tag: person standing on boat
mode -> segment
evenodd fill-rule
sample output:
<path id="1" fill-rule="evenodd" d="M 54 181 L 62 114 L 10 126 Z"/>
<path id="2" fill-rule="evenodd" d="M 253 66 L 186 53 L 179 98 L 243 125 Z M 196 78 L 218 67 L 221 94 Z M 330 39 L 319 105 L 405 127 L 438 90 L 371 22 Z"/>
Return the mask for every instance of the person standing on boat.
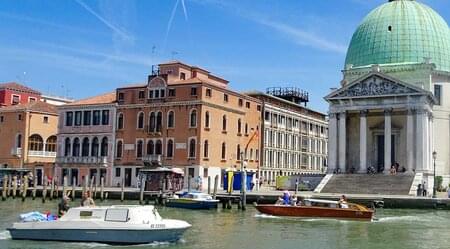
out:
<path id="1" fill-rule="evenodd" d="M 340 208 L 348 208 L 348 206 L 347 199 L 345 195 L 342 195 L 339 201 L 339 204 Z"/>
<path id="2" fill-rule="evenodd" d="M 90 192 L 88 191 L 86 191 L 83 196 L 83 197 L 81 201 L 81 206 L 84 207 L 95 207 L 95 203 L 93 199 L 90 196 Z"/>
<path id="3" fill-rule="evenodd" d="M 70 207 L 68 203 L 69 201 L 69 197 L 68 199 L 67 195 L 64 195 L 61 201 L 58 205 L 58 217 L 60 217 L 64 215 L 69 209 Z"/>

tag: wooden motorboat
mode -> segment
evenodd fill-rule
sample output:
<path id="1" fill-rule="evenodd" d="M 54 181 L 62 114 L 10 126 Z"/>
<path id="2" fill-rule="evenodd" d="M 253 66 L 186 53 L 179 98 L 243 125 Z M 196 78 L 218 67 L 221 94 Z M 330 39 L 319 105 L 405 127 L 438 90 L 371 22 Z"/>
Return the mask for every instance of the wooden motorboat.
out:
<path id="1" fill-rule="evenodd" d="M 261 213 L 276 216 L 304 217 L 307 218 L 332 218 L 345 219 L 368 220 L 373 220 L 374 210 L 368 208 L 362 205 L 351 203 L 346 203 L 342 204 L 337 201 L 314 199 L 305 199 L 304 202 L 299 205 L 261 205 L 255 204 L 255 208 Z"/>

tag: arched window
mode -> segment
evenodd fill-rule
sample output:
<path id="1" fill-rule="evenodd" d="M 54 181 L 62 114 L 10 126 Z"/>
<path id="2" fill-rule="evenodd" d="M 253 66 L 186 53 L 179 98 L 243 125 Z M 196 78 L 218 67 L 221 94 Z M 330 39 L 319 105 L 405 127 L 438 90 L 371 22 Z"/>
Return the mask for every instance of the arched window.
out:
<path id="1" fill-rule="evenodd" d="M 119 113 L 118 116 L 117 125 L 117 129 L 123 129 L 124 127 L 124 115 L 121 113 Z"/>
<path id="2" fill-rule="evenodd" d="M 21 134 L 17 134 L 16 139 L 16 148 L 22 148 L 22 136 Z"/>
<path id="3" fill-rule="evenodd" d="M 168 140 L 167 145 L 167 150 L 166 154 L 168 158 L 172 158 L 173 156 L 173 140 Z"/>
<path id="4" fill-rule="evenodd" d="M 71 150 L 71 143 L 70 138 L 66 138 L 65 140 L 64 155 L 65 156 L 70 156 Z"/>
<path id="5" fill-rule="evenodd" d="M 48 138 L 47 138 L 45 147 L 45 151 L 50 152 L 56 152 L 57 142 L 57 137 L 53 135 Z"/>
<path id="6" fill-rule="evenodd" d="M 174 128 L 175 116 L 173 115 L 175 115 L 173 111 L 169 111 L 167 117 L 167 128 Z"/>
<path id="7" fill-rule="evenodd" d="M 86 137 L 85 137 L 82 142 L 82 151 L 81 156 L 85 157 L 89 156 L 89 139 Z"/>
<path id="8" fill-rule="evenodd" d="M 73 142 L 73 147 L 72 156 L 76 157 L 80 156 L 80 142 L 79 138 L 75 138 Z"/>
<path id="9" fill-rule="evenodd" d="M 105 137 L 102 139 L 101 146 L 101 156 L 104 157 L 108 156 L 108 139 L 109 138 Z"/>
<path id="10" fill-rule="evenodd" d="M 195 139 L 191 138 L 189 142 L 189 158 L 195 158 L 196 152 L 196 143 Z"/>
<path id="11" fill-rule="evenodd" d="M 246 123 L 245 126 L 245 134 L 248 134 L 248 123 Z"/>
<path id="12" fill-rule="evenodd" d="M 155 113 L 153 112 L 150 113 L 149 123 L 150 131 L 153 132 L 155 131 Z"/>
<path id="13" fill-rule="evenodd" d="M 43 149 L 43 140 L 41 136 L 37 134 L 33 134 L 33 135 L 29 137 L 29 150 L 34 151 L 42 151 Z"/>
<path id="14" fill-rule="evenodd" d="M 241 160 L 241 151 L 239 143 L 237 146 L 236 154 L 237 156 L 236 155 L 237 160 Z"/>
<path id="15" fill-rule="evenodd" d="M 147 155 L 153 155 L 154 153 L 154 142 L 151 140 L 150 139 L 147 143 Z"/>
<path id="16" fill-rule="evenodd" d="M 99 141 L 97 137 L 94 137 L 93 141 L 92 139 L 91 152 L 91 156 L 96 157 L 98 156 L 99 148 Z"/>
<path id="17" fill-rule="evenodd" d="M 222 124 L 222 130 L 225 131 L 227 130 L 227 119 L 226 115 L 223 115 Z"/>
<path id="18" fill-rule="evenodd" d="M 227 143 L 223 142 L 221 148 L 221 158 L 222 160 L 226 160 L 226 144 Z"/>
<path id="19" fill-rule="evenodd" d="M 209 144 L 208 140 L 205 140 L 204 143 L 204 149 L 203 153 L 204 151 L 203 157 L 208 158 L 209 156 Z"/>
<path id="20" fill-rule="evenodd" d="M 139 129 L 143 129 L 144 127 L 144 114 L 143 112 L 139 112 L 138 114 L 137 123 L 137 128 Z"/>
<path id="21" fill-rule="evenodd" d="M 138 140 L 137 143 L 136 149 L 137 147 L 136 156 L 139 158 L 141 158 L 143 153 L 143 142 L 142 140 Z"/>
<path id="22" fill-rule="evenodd" d="M 241 128 L 242 124 L 241 123 L 241 119 L 238 119 L 238 125 L 237 126 L 238 134 L 241 134 Z"/>
<path id="23" fill-rule="evenodd" d="M 208 111 L 206 111 L 205 116 L 205 127 L 208 128 L 210 127 L 210 115 Z"/>
<path id="24" fill-rule="evenodd" d="M 116 156 L 117 158 L 121 158 L 122 156 L 123 147 L 123 143 L 122 141 L 118 141 L 117 143 L 116 152 Z"/>
<path id="25" fill-rule="evenodd" d="M 156 142 L 155 149 L 155 154 L 158 155 L 162 155 L 162 144 L 161 140 L 157 140 Z"/>
<path id="26" fill-rule="evenodd" d="M 197 111 L 194 109 L 193 109 L 190 114 L 190 127 L 196 127 L 197 125 Z"/>
<path id="27" fill-rule="evenodd" d="M 156 118 L 156 130 L 157 132 L 161 132 L 162 126 L 162 112 L 158 112 Z"/>

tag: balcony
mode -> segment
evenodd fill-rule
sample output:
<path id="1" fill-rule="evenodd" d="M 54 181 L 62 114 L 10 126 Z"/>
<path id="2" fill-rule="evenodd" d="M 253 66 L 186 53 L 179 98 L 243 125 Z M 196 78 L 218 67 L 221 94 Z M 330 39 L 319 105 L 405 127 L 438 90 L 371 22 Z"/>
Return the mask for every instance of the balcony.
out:
<path id="1" fill-rule="evenodd" d="M 162 160 L 162 155 L 147 155 L 142 157 L 142 161 L 145 163 L 154 164 L 161 164 Z"/>
<path id="2" fill-rule="evenodd" d="M 56 157 L 56 152 L 42 151 L 37 151 L 32 150 L 28 151 L 28 156 L 31 157 Z"/>
<path id="3" fill-rule="evenodd" d="M 106 165 L 108 161 L 106 156 L 99 157 L 91 156 L 87 157 L 83 157 L 79 156 L 79 157 L 68 156 L 66 157 L 57 157 L 56 160 L 57 163 L 72 164 L 95 164 Z"/>
<path id="4" fill-rule="evenodd" d="M 11 151 L 11 155 L 19 157 L 21 157 L 22 153 L 22 148 L 12 148 Z"/>

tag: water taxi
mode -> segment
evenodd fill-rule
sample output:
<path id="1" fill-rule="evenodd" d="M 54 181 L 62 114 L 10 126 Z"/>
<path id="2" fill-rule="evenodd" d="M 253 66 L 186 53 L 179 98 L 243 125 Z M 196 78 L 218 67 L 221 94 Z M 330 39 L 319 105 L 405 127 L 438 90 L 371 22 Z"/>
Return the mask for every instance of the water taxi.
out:
<path id="1" fill-rule="evenodd" d="M 94 242 L 112 244 L 143 244 L 155 242 L 174 242 L 179 240 L 184 232 L 192 225 L 182 220 L 163 219 L 153 206 L 145 206 L 117 205 L 119 206 L 81 207 L 73 208 L 69 209 L 67 213 L 59 219 L 54 221 L 45 221 L 21 222 L 15 223 L 8 229 L 11 235 L 12 239 L 25 240 L 62 241 L 75 242 Z"/>
<path id="2" fill-rule="evenodd" d="M 212 196 L 208 194 L 200 192 L 183 192 L 185 193 L 178 194 L 173 197 L 167 199 L 166 206 L 171 207 L 183 208 L 192 209 L 212 209 L 217 208 L 219 201 L 212 198 Z"/>
<path id="3" fill-rule="evenodd" d="M 347 203 L 343 204 L 337 201 L 314 199 L 306 199 L 299 205 L 261 205 L 255 204 L 255 208 L 261 213 L 276 216 L 304 217 L 307 218 L 331 218 L 346 219 L 367 220 L 369 221 L 373 219 L 374 211 L 362 205 L 351 203 Z"/>

